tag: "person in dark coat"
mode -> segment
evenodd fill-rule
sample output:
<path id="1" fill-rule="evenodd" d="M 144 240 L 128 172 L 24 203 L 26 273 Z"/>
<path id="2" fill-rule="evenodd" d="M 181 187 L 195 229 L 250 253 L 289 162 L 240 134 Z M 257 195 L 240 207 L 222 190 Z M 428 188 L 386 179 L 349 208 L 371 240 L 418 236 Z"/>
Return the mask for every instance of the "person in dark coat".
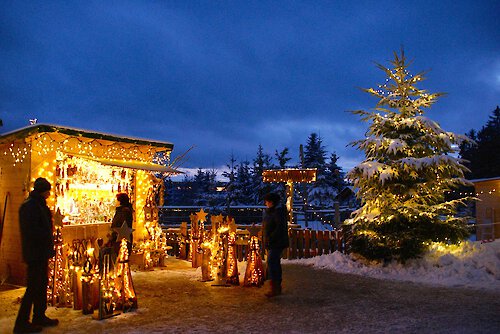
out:
<path id="1" fill-rule="evenodd" d="M 111 228 L 119 228 L 123 225 L 124 221 L 130 229 L 132 229 L 133 221 L 133 209 L 129 197 L 126 193 L 119 193 L 115 196 L 120 205 L 116 207 L 115 214 L 112 221 Z M 116 232 L 112 232 L 112 238 L 114 245 L 115 256 L 117 255 L 120 247 L 121 240 L 117 240 L 118 236 Z M 130 237 L 130 242 L 127 242 L 129 254 L 129 256 L 132 248 L 132 234 Z"/>
<path id="2" fill-rule="evenodd" d="M 46 199 L 50 196 L 51 185 L 45 178 L 37 178 L 34 183 L 34 189 L 20 207 L 19 212 L 19 218 L 21 237 L 23 259 L 27 266 L 27 287 L 21 303 L 20 307 L 16 320 L 14 330 L 15 333 L 33 333 L 42 331 L 43 327 L 48 326 L 55 326 L 60 322 L 56 319 L 50 319 L 45 314 L 47 307 L 48 262 L 55 254 L 53 236 L 52 214 L 46 203 Z M 32 323 L 29 322 L 32 305 L 33 307 L 33 314 Z"/>
<path id="3" fill-rule="evenodd" d="M 270 292 L 266 293 L 266 297 L 273 297 L 281 294 L 282 280 L 281 255 L 284 249 L 289 246 L 288 229 L 286 215 L 286 211 L 280 204 L 280 196 L 275 193 L 269 193 L 264 196 L 264 202 L 267 208 L 264 215 L 263 224 L 263 239 L 265 248 L 268 250 L 267 264 L 269 277 L 271 281 L 271 288 Z"/>

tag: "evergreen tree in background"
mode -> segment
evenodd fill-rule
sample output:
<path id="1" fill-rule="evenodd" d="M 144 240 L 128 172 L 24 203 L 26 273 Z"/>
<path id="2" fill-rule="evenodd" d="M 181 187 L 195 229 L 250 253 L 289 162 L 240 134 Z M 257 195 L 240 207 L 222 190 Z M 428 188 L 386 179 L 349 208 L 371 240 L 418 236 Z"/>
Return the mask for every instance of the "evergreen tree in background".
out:
<path id="1" fill-rule="evenodd" d="M 225 204 L 228 209 L 231 205 L 235 205 L 235 190 L 234 192 L 235 187 L 236 175 L 238 166 L 236 163 L 236 159 L 233 154 L 231 154 L 229 163 L 226 165 L 227 171 L 222 172 L 222 176 L 227 179 L 226 190 L 226 199 Z"/>
<path id="2" fill-rule="evenodd" d="M 469 142 L 465 142 L 460 145 L 460 156 L 467 161 L 465 165 L 470 169 L 470 173 L 466 174 L 468 178 L 472 179 L 496 177 L 500 177 L 500 155 L 497 153 L 500 152 L 500 107 L 497 106 L 493 112 L 485 126 L 483 126 L 481 130 L 476 133 L 474 129 L 470 130 L 466 135 L 476 143 L 472 144 Z"/>
<path id="3" fill-rule="evenodd" d="M 285 169 L 287 167 L 287 163 L 292 159 L 288 156 L 289 154 L 289 150 L 288 148 L 284 148 L 282 151 L 278 152 L 278 150 L 275 151 L 275 155 L 277 162 L 278 160 L 278 165 L 277 167 L 281 169 Z"/>
<path id="4" fill-rule="evenodd" d="M 289 148 L 285 148 L 281 151 L 275 150 L 275 157 L 278 164 L 277 166 L 273 166 L 274 168 L 283 169 L 287 168 L 288 167 L 293 167 L 291 166 L 287 166 L 287 164 L 291 159 L 289 156 Z M 284 183 L 267 183 L 271 186 L 271 191 L 278 193 L 282 199 L 286 199 L 286 184 Z"/>
<path id="5" fill-rule="evenodd" d="M 338 191 L 332 187 L 332 183 L 329 177 L 330 176 L 327 170 L 326 158 L 327 154 L 326 150 L 322 143 L 322 139 L 315 133 L 311 133 L 308 137 L 304 152 L 304 168 L 317 168 L 317 175 L 316 182 L 306 185 L 307 193 L 307 204 L 316 207 L 333 207 L 334 198 Z"/>
<path id="6" fill-rule="evenodd" d="M 224 205 L 224 200 L 221 196 L 217 191 L 217 170 L 213 168 L 205 171 L 205 192 L 204 196 L 207 206 L 213 209 L 218 208 Z"/>
<path id="7" fill-rule="evenodd" d="M 238 165 L 236 175 L 233 192 L 235 200 L 235 205 L 247 205 L 253 202 L 254 194 L 254 190 L 253 183 L 249 161 L 243 161 Z"/>
<path id="8" fill-rule="evenodd" d="M 269 192 L 270 192 L 272 188 L 270 183 L 264 183 L 262 175 L 263 171 L 271 168 L 271 158 L 268 154 L 264 153 L 263 146 L 259 144 L 256 157 L 253 161 L 252 175 L 253 187 L 254 190 L 252 196 L 252 204 L 257 205 L 262 204 L 264 195 Z"/>
<path id="9" fill-rule="evenodd" d="M 328 184 L 334 190 L 336 195 L 344 188 L 346 184 L 344 178 L 345 176 L 343 172 L 341 167 L 337 165 L 338 157 L 335 153 L 331 153 L 329 161 L 326 165 L 326 169 L 325 173 Z"/>
<path id="10" fill-rule="evenodd" d="M 181 182 L 173 182 L 169 177 L 165 182 L 165 186 L 167 197 L 164 202 L 166 206 L 188 206 L 193 205 L 193 200 L 195 197 L 195 192 L 193 186 L 193 178 L 185 174 Z"/>
<path id="11" fill-rule="evenodd" d="M 423 79 L 423 72 L 412 77 L 407 70 L 408 64 L 402 50 L 400 55 L 394 52 L 393 69 L 378 65 L 387 75 L 386 82 L 375 89 L 371 88 L 364 90 L 379 99 L 374 111 L 353 111 L 361 116 L 362 120 L 370 123 L 365 139 L 351 143 L 365 152 L 365 160 L 350 171 L 347 176 L 359 190 L 362 206 L 347 224 L 352 226 L 352 251 L 370 259 L 397 259 L 402 261 L 421 255 L 430 242 L 456 243 L 467 237 L 466 223 L 467 217 L 457 218 L 455 214 L 458 206 L 465 203 L 465 199 L 446 201 L 444 193 L 468 183 L 463 177 L 466 170 L 458 158 L 453 157 L 454 150 L 453 145 L 459 145 L 466 137 L 443 131 L 438 124 L 423 116 L 424 108 L 428 108 L 443 94 L 439 93 L 431 94 L 415 86 Z"/>
<path id="12" fill-rule="evenodd" d="M 327 153 L 325 148 L 322 144 L 322 139 L 315 133 L 311 133 L 308 138 L 307 141 L 304 152 L 304 168 L 323 168 L 325 164 L 326 158 Z"/>

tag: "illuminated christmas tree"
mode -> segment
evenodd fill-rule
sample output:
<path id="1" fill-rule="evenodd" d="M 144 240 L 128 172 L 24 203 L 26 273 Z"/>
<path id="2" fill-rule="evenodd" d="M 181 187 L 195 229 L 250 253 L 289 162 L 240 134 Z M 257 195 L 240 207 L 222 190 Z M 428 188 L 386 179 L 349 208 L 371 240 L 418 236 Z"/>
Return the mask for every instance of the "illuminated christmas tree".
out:
<path id="1" fill-rule="evenodd" d="M 373 111 L 353 111 L 361 116 L 362 120 L 370 123 L 365 139 L 351 143 L 365 152 L 365 160 L 349 171 L 348 177 L 359 190 L 358 194 L 363 205 L 347 223 L 352 226 L 352 251 L 360 254 L 369 259 L 398 259 L 403 260 L 421 255 L 430 242 L 457 243 L 467 236 L 466 223 L 467 217 L 455 217 L 457 206 L 464 204 L 466 199 L 450 200 L 445 199 L 445 193 L 461 185 L 468 184 L 463 176 L 466 169 L 458 158 L 454 157 L 455 149 L 466 137 L 442 130 L 438 124 L 423 115 L 425 108 L 430 108 L 443 93 L 430 93 L 415 86 L 424 79 L 422 73 L 413 76 L 407 70 L 409 65 L 402 50 L 400 56 L 396 53 L 390 69 L 378 64 L 378 67 L 387 74 L 386 82 L 375 89 L 371 88 L 364 90 L 379 99 Z"/>

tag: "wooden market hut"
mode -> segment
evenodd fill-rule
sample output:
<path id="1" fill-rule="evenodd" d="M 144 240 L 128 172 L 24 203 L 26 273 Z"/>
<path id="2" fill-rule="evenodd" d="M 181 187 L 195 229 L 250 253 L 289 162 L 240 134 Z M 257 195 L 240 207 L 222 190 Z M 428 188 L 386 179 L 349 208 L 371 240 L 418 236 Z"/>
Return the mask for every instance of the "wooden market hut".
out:
<path id="1" fill-rule="evenodd" d="M 488 240 L 500 238 L 500 177 L 477 179 L 471 181 L 474 185 L 476 196 L 480 199 L 476 203 L 476 234 L 478 240 Z"/>
<path id="2" fill-rule="evenodd" d="M 18 209 L 31 190 L 35 179 L 43 176 L 53 184 L 52 191 L 48 204 L 55 214 L 54 223 L 62 226 L 63 242 L 93 237 L 105 239 L 110 230 L 110 222 L 114 214 L 115 196 L 117 192 L 128 192 L 134 207 L 134 242 L 143 239 L 147 233 L 145 226 L 150 210 L 146 210 L 156 178 L 150 172 L 175 172 L 172 168 L 152 163 L 154 157 L 168 161 L 173 147 L 172 143 L 140 139 L 47 124 L 37 124 L 0 135 L 0 281 L 16 284 L 25 284 L 25 266 L 22 261 L 18 215 Z"/>

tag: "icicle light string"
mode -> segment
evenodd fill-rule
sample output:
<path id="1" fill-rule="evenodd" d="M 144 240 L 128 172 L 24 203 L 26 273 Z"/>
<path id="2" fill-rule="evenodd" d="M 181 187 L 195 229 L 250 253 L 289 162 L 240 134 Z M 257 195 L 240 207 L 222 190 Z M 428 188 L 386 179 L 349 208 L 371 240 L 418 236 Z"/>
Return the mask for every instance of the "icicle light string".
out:
<path id="1" fill-rule="evenodd" d="M 13 141 L 4 149 L 3 156 L 11 155 L 14 161 L 14 166 L 19 163 L 23 163 L 28 153 L 36 152 L 41 156 L 56 151 L 74 151 L 82 155 L 87 155 L 92 158 L 100 157 L 101 158 L 121 158 L 126 157 L 131 160 L 136 160 L 146 162 L 154 158 L 159 163 L 168 163 L 170 156 L 170 152 L 160 152 L 156 150 L 150 145 L 146 147 L 139 145 L 115 142 L 109 144 L 105 144 L 99 139 L 90 139 L 70 136 L 62 140 L 58 140 L 52 137 L 51 133 L 44 133 L 35 135 L 32 143 L 24 143 Z M 95 151 L 101 149 L 103 152 L 97 155 Z M 76 146 L 71 144 L 72 140 L 76 142 Z"/>

